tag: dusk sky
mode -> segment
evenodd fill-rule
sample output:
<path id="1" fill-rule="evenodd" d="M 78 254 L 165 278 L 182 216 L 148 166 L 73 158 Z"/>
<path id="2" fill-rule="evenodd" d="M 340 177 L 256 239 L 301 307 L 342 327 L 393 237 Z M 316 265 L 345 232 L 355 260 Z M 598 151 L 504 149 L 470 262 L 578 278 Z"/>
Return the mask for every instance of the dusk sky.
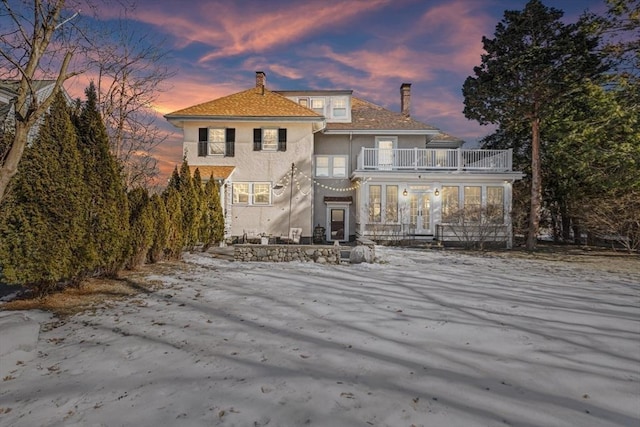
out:
<path id="1" fill-rule="evenodd" d="M 504 10 L 523 10 L 527 0 L 241 0 L 237 1 L 211 0 L 136 0 L 135 25 L 139 30 L 164 40 L 163 47 L 168 53 L 167 61 L 177 74 L 165 83 L 166 91 L 160 95 L 156 108 L 160 115 L 250 88 L 255 85 L 255 70 L 266 71 L 267 87 L 272 90 L 297 89 L 352 89 L 355 96 L 378 104 L 399 112 L 399 89 L 402 82 L 412 83 L 411 113 L 413 117 L 466 141 L 465 148 L 475 147 L 479 139 L 493 130 L 464 118 L 461 89 L 464 81 L 480 63 L 482 35 L 492 37 L 497 23 L 502 19 Z M 172 133 L 166 142 L 154 150 L 164 176 L 181 160 L 181 130 L 168 125 L 163 118 L 158 123 Z M 563 19 L 573 23 L 585 9 L 600 13 L 606 10 L 604 0 L 545 0 L 543 4 L 566 11 Z M 104 10 L 105 19 L 117 16 L 117 10 Z"/>

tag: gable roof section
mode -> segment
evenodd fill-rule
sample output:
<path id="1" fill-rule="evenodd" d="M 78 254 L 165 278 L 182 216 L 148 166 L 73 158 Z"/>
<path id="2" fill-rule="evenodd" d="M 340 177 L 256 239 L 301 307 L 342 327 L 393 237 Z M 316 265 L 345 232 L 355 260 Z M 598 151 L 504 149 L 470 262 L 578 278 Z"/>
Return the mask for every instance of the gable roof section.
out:
<path id="1" fill-rule="evenodd" d="M 278 94 L 261 87 L 256 87 L 237 93 L 170 113 L 164 116 L 169 120 L 173 119 L 226 118 L 300 118 L 320 121 L 324 120 L 323 116 L 308 108 L 302 106 Z"/>
<path id="2" fill-rule="evenodd" d="M 351 123 L 327 123 L 325 133 L 341 133 L 344 131 L 416 131 L 421 134 L 435 134 L 440 132 L 437 128 L 412 119 L 400 113 L 393 112 L 383 107 L 352 96 L 352 119 Z"/>

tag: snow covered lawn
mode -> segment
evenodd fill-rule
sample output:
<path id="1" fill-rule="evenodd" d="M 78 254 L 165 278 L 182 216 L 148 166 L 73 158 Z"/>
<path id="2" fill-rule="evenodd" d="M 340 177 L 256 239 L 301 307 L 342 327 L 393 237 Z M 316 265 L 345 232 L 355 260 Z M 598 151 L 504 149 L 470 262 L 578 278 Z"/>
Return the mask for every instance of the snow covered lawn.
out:
<path id="1" fill-rule="evenodd" d="M 42 327 L 37 345 L 37 358 L 17 363 L 14 371 L 0 383 L 0 426 L 328 426 L 640 426 L 640 273 L 612 273 L 583 264 L 515 258 L 473 256 L 456 252 L 376 248 L 383 263 L 337 266 L 296 263 L 287 264 L 239 263 L 197 254 L 187 255 L 185 269 L 152 277 L 165 285 L 157 291 Z M 12 340 L 10 332 L 0 330 L 0 340 Z"/>

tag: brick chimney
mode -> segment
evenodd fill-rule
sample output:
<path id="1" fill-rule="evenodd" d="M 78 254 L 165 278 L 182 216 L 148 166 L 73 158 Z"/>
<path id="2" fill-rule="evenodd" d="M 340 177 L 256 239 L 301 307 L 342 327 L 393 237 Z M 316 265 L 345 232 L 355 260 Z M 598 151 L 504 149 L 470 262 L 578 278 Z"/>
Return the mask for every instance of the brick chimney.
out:
<path id="1" fill-rule="evenodd" d="M 256 71 L 256 87 L 259 88 L 264 88 L 266 85 L 266 76 L 265 72 L 261 71 Z"/>
<path id="2" fill-rule="evenodd" d="M 400 88 L 401 100 L 401 111 L 402 115 L 406 117 L 410 117 L 410 93 L 411 83 L 402 83 Z"/>

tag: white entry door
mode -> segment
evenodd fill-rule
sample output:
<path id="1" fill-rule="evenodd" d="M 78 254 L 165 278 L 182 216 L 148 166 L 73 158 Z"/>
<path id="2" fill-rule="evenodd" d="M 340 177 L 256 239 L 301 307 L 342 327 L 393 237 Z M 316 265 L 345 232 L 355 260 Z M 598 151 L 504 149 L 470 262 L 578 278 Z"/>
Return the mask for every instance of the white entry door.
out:
<path id="1" fill-rule="evenodd" d="M 432 234 L 431 193 L 411 193 L 409 201 L 409 216 L 410 228 L 413 230 L 415 234 Z"/>
<path id="2" fill-rule="evenodd" d="M 394 162 L 394 151 L 395 141 L 392 139 L 380 139 L 377 141 L 378 155 L 378 168 L 381 170 L 392 170 Z"/>

